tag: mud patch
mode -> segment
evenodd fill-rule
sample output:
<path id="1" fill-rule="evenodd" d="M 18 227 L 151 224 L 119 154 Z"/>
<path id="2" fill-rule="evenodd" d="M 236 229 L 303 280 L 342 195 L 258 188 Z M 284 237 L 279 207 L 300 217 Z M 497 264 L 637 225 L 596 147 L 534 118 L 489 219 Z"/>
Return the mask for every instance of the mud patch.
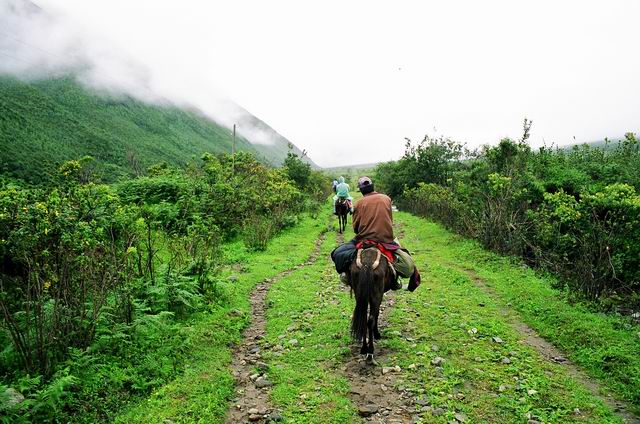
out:
<path id="1" fill-rule="evenodd" d="M 266 279 L 257 285 L 251 294 L 250 301 L 252 308 L 252 317 L 251 324 L 244 330 L 242 341 L 234 348 L 231 369 L 236 382 L 236 396 L 232 401 L 232 405 L 225 418 L 225 423 L 230 424 L 254 422 L 277 422 L 282 420 L 280 413 L 271 406 L 269 395 L 272 384 L 267 375 L 268 365 L 262 361 L 263 349 L 268 348 L 261 342 L 265 335 L 266 321 L 266 297 L 272 284 L 297 270 L 310 265 L 316 262 L 320 254 L 322 244 L 326 238 L 326 234 L 322 234 L 316 242 L 312 254 L 304 263 L 282 272 L 272 278 Z"/>

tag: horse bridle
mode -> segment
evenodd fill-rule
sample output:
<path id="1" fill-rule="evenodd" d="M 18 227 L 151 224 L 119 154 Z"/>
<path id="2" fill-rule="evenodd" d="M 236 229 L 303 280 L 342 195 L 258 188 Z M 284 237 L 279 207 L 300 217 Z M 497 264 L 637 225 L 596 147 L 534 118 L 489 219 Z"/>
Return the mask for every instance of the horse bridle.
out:
<path id="1" fill-rule="evenodd" d="M 381 252 L 380 250 L 376 248 L 377 256 L 376 254 L 376 259 L 373 264 L 372 267 L 373 270 L 377 269 L 379 265 L 381 256 Z M 358 249 L 356 261 L 356 265 L 359 269 L 362 268 L 362 263 L 361 259 L 362 251 L 366 249 Z"/>

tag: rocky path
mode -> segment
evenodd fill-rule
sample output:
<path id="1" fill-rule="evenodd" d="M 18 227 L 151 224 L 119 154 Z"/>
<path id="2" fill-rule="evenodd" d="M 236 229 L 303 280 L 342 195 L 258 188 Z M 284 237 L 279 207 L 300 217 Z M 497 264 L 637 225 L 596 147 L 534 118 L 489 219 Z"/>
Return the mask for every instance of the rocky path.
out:
<path id="1" fill-rule="evenodd" d="M 252 320 L 248 328 L 244 331 L 241 343 L 234 349 L 231 366 L 236 383 L 236 391 L 237 397 L 232 401 L 232 405 L 225 419 L 225 423 L 231 424 L 253 422 L 277 422 L 282 420 L 280 413 L 272 408 L 269 399 L 269 393 L 272 383 L 266 376 L 268 365 L 261 360 L 263 346 L 261 342 L 265 335 L 266 317 L 265 318 L 266 306 L 265 302 L 270 286 L 275 282 L 286 277 L 297 270 L 315 263 L 319 256 L 321 246 L 325 238 L 324 233 L 316 242 L 313 252 L 307 261 L 288 270 L 282 272 L 273 278 L 262 281 L 252 292 L 250 300 L 252 307 Z"/>
<path id="2" fill-rule="evenodd" d="M 392 364 L 395 351 L 382 343 L 376 342 L 375 358 L 379 365 L 375 366 L 367 364 L 360 352 L 360 344 L 353 343 L 351 347 L 351 354 L 340 370 L 341 374 L 349 381 L 351 388 L 349 396 L 351 400 L 357 408 L 360 415 L 369 423 L 401 424 L 414 422 L 411 411 L 413 404 L 405 392 L 398 390 L 401 369 L 396 365 Z M 388 310 L 394 306 L 396 293 L 390 291 L 385 294 L 381 309 L 379 325 L 384 337 L 390 334 L 388 319 Z M 338 245 L 344 242 L 344 234 L 339 234 L 337 238 Z M 347 287 L 343 286 L 344 290 L 349 291 Z M 396 226 L 396 232 L 401 229 Z"/>
<path id="3" fill-rule="evenodd" d="M 412 414 L 414 408 L 413 402 L 404 391 L 398 390 L 401 368 L 393 364 L 393 355 L 397 352 L 381 343 L 377 342 L 375 357 L 379 365 L 368 365 L 359 353 L 360 345 L 355 343 L 351 347 L 351 355 L 341 369 L 342 375 L 348 379 L 351 387 L 350 398 L 358 410 L 359 415 L 365 418 L 365 422 L 372 423 L 401 424 L 414 422 Z M 391 332 L 388 328 L 387 311 L 395 305 L 395 293 L 388 291 L 381 306 L 380 327 L 384 337 Z"/>

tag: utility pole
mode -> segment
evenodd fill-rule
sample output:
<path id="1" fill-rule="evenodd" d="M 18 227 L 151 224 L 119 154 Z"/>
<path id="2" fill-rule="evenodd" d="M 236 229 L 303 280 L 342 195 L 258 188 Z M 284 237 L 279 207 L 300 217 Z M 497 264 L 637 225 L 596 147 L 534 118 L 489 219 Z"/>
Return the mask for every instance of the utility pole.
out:
<path id="1" fill-rule="evenodd" d="M 235 154 L 236 134 L 236 124 L 234 124 L 233 127 L 233 131 L 232 150 L 232 175 L 235 175 Z"/>

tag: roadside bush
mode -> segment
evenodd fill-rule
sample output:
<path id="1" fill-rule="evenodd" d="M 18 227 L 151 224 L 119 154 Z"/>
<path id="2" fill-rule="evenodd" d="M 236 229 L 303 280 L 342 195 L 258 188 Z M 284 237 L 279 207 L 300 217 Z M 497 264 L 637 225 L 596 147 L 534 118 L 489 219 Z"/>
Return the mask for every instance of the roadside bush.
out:
<path id="1" fill-rule="evenodd" d="M 570 150 L 543 148 L 533 153 L 527 143 L 531 122 L 525 119 L 523 137 L 517 141 L 503 139 L 496 147 L 485 147 L 480 152 L 469 153 L 463 145 L 444 139 L 433 140 L 427 137 L 415 148 L 408 140 L 405 155 L 398 161 L 379 165 L 376 170 L 376 181 L 380 188 L 390 194 L 402 208 L 438 221 L 456 232 L 480 240 L 484 246 L 502 253 L 522 257 L 526 262 L 559 274 L 571 291 L 596 301 L 604 297 L 637 300 L 640 287 L 640 266 L 639 183 L 640 148 L 634 134 L 629 134 L 614 147 L 573 146 Z"/>
<path id="2" fill-rule="evenodd" d="M 249 249 L 262 250 L 279 230 L 296 224 L 300 214 L 326 199 L 327 185 L 316 172 L 304 167 L 294 180 L 287 169 L 267 168 L 248 153 L 204 157 L 182 170 L 163 164 L 151 167 L 147 176 L 124 180 L 113 186 L 96 184 L 92 159 L 64 162 L 53 185 L 36 188 L 0 178 L 0 344 L 0 397 L 13 394 L 20 400 L 0 399 L 0 415 L 5 422 L 105 421 L 119 408 L 182 373 L 190 349 L 182 331 L 189 319 L 216 306 L 222 242 L 240 236 Z M 290 157 L 290 164 L 300 159 Z"/>

